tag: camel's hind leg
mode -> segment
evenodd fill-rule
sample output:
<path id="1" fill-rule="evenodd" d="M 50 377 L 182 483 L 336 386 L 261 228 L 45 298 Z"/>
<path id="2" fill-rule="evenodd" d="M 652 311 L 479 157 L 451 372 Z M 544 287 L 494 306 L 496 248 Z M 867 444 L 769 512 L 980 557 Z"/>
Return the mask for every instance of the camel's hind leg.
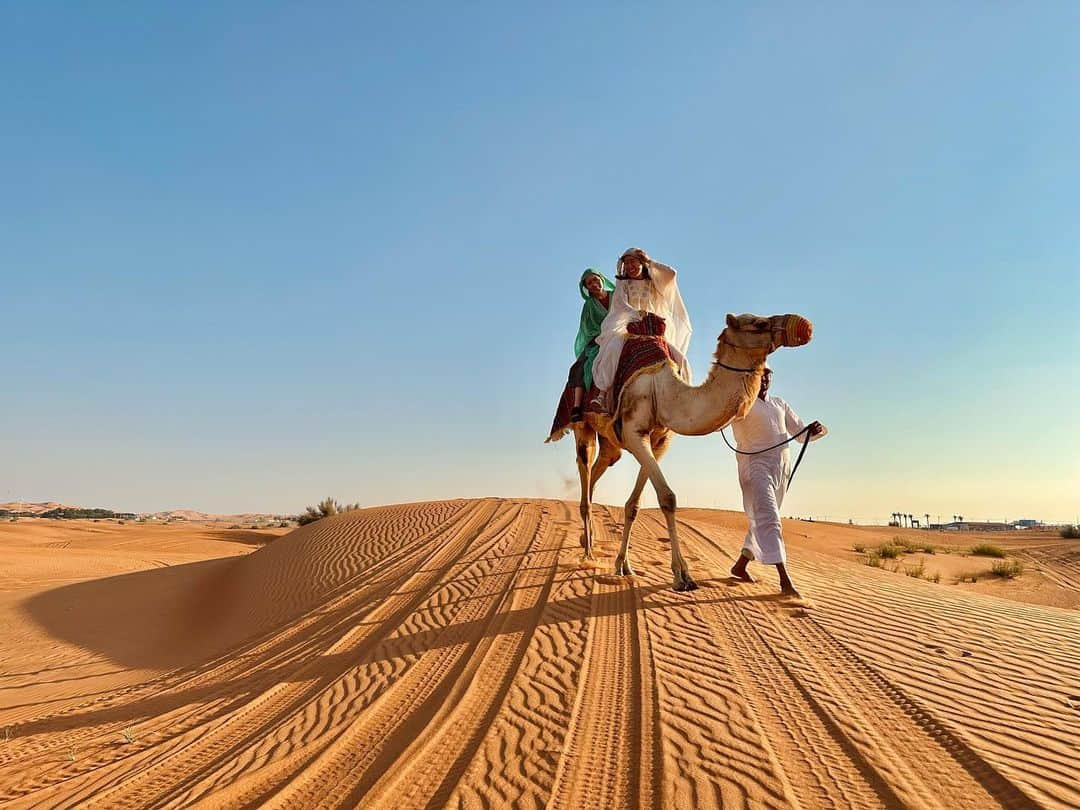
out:
<path id="1" fill-rule="evenodd" d="M 651 442 L 631 431 L 626 431 L 625 447 L 638 461 L 654 487 L 660 507 L 667 524 L 671 545 L 671 567 L 673 575 L 673 589 L 677 591 L 695 590 L 698 586 L 690 576 L 685 560 L 682 555 L 675 518 L 676 506 L 676 497 L 666 480 L 653 453 Z"/>
<path id="2" fill-rule="evenodd" d="M 581 544 L 584 550 L 583 557 L 587 560 L 595 560 L 593 552 L 593 536 L 591 516 L 591 469 L 595 451 L 596 433 L 589 425 L 581 425 L 574 428 L 577 465 L 580 483 L 580 510 L 583 526 Z"/>

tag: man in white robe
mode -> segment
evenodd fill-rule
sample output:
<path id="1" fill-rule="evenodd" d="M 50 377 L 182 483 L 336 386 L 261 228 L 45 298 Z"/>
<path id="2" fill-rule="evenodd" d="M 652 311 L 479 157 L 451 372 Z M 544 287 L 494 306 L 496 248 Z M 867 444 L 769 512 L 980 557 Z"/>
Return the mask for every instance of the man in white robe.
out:
<path id="1" fill-rule="evenodd" d="M 777 567 L 782 593 L 799 596 L 786 569 L 786 553 L 779 510 L 783 502 L 791 466 L 790 443 L 770 450 L 764 450 L 802 431 L 807 426 L 783 399 L 767 395 L 773 372 L 766 366 L 758 397 L 744 419 L 731 423 L 739 451 L 756 455 L 737 455 L 739 479 L 742 490 L 744 507 L 749 525 L 740 556 L 731 570 L 732 577 L 748 582 L 754 581 L 745 568 L 751 560 Z M 819 421 L 810 423 L 808 434 L 812 441 L 822 437 L 828 432 Z M 805 434 L 796 441 L 805 442 L 808 438 Z"/>

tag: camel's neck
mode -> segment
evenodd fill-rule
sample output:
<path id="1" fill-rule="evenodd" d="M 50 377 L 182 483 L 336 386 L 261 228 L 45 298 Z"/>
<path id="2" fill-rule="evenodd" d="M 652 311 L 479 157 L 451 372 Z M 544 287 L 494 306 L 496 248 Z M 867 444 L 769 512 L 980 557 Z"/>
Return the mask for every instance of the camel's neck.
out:
<path id="1" fill-rule="evenodd" d="M 682 435 L 703 435 L 714 432 L 747 413 L 758 393 L 767 352 L 764 348 L 746 349 L 722 343 L 708 377 L 700 386 L 692 387 L 673 378 L 673 390 L 659 401 L 661 423 Z M 723 367 L 720 363 L 738 369 L 753 369 L 749 372 L 733 371 Z"/>

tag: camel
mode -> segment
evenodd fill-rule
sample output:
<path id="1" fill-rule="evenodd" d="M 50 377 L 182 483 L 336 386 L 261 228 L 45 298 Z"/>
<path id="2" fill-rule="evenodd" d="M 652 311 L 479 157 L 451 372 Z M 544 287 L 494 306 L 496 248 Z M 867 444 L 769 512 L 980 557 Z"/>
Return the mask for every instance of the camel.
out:
<path id="1" fill-rule="evenodd" d="M 626 449 L 640 464 L 637 480 L 625 505 L 621 547 L 615 561 L 615 575 L 633 575 L 629 557 L 629 538 L 646 480 L 651 481 L 667 525 L 670 541 L 674 591 L 689 591 L 697 588 L 681 552 L 675 518 L 676 498 L 658 463 L 670 445 L 672 434 L 695 436 L 710 434 L 745 416 L 757 398 L 766 357 L 780 346 L 798 347 L 811 341 L 812 323 L 800 315 L 790 314 L 767 317 L 727 314 L 725 330 L 719 335 L 713 363 L 706 380 L 698 387 L 688 385 L 676 376 L 673 363 L 635 377 L 623 388 L 614 417 L 588 412 L 584 421 L 573 426 L 581 492 L 580 511 L 583 523 L 582 544 L 586 560 L 594 560 L 591 500 L 596 482 Z M 615 423 L 621 422 L 621 430 L 616 432 Z"/>

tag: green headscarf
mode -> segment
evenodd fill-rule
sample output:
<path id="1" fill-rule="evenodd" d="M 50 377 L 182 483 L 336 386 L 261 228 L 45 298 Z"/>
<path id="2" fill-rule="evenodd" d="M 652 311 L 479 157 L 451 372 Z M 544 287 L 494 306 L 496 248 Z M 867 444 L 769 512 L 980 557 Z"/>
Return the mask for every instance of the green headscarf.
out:
<path id="1" fill-rule="evenodd" d="M 584 352 L 586 356 L 584 372 L 586 391 L 592 386 L 592 366 L 599 348 L 595 341 L 601 330 L 601 324 L 609 312 L 600 302 L 590 294 L 585 284 L 588 276 L 594 275 L 601 279 L 604 290 L 610 295 L 616 286 L 600 272 L 592 268 L 586 268 L 579 281 L 579 290 L 585 302 L 581 314 L 579 328 L 574 344 L 574 354 L 577 358 Z"/>

